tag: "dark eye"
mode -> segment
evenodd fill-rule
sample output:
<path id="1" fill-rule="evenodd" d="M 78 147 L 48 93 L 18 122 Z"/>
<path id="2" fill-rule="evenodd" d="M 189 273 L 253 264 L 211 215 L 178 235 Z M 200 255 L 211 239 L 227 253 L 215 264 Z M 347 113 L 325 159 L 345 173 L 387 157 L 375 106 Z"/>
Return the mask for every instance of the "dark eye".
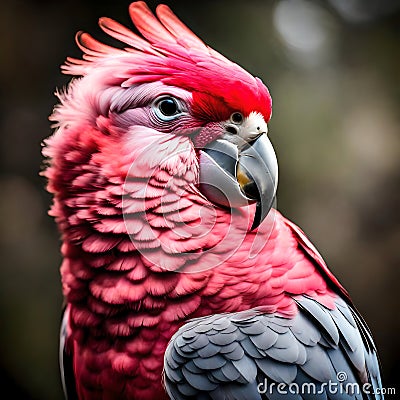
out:
<path id="1" fill-rule="evenodd" d="M 166 97 L 161 98 L 155 102 L 154 106 L 154 110 L 157 116 L 163 121 L 169 121 L 179 116 L 182 112 L 180 105 L 178 102 L 178 100 L 173 97 Z"/>
<path id="2" fill-rule="evenodd" d="M 232 113 L 230 118 L 231 122 L 237 124 L 241 124 L 243 121 L 243 115 L 239 112 L 235 112 L 233 113 Z"/>
<path id="3" fill-rule="evenodd" d="M 178 109 L 177 105 L 174 99 L 170 98 L 166 98 L 166 99 L 160 101 L 159 106 L 160 111 L 166 116 L 171 116 L 177 113 Z"/>

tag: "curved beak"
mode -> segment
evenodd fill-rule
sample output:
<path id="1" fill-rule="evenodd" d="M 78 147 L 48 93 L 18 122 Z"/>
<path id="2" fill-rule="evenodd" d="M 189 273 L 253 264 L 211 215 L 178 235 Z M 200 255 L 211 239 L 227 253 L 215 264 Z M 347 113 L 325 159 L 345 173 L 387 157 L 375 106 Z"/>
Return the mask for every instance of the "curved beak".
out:
<path id="1" fill-rule="evenodd" d="M 278 168 L 276 155 L 269 139 L 265 134 L 261 134 L 250 142 L 244 142 L 240 145 L 231 142 L 226 139 L 219 139 L 209 144 L 200 151 L 200 189 L 205 196 L 214 203 L 231 208 L 242 207 L 256 202 L 256 211 L 251 230 L 257 228 L 266 217 L 272 206 L 276 194 L 278 179 Z"/>

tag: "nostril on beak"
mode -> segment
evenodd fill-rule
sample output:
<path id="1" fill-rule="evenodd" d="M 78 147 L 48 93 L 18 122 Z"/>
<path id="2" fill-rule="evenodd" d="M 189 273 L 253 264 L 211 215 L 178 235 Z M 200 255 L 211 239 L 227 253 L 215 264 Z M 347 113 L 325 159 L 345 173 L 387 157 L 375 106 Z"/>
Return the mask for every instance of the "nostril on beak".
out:
<path id="1" fill-rule="evenodd" d="M 226 131 L 229 133 L 233 134 L 237 134 L 238 132 L 237 128 L 231 125 L 229 125 L 226 127 Z"/>

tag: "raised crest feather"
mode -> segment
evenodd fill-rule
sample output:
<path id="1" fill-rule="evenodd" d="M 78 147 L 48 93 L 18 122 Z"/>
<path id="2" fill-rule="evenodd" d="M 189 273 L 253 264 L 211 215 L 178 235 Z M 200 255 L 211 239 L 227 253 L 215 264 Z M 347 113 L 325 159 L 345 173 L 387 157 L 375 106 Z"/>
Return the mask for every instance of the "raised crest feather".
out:
<path id="1" fill-rule="evenodd" d="M 148 7 L 145 2 L 139 1 L 131 4 L 129 8 L 129 12 L 131 19 L 134 24 L 144 37 L 148 39 L 151 43 L 163 45 L 174 44 L 176 43 L 176 38 L 166 28 L 154 15 Z"/>
<path id="2" fill-rule="evenodd" d="M 230 114 L 239 108 L 246 115 L 253 111 L 260 112 L 266 121 L 270 120 L 272 104 L 269 92 L 260 79 L 256 78 L 239 66 L 208 46 L 177 18 L 167 5 L 158 5 L 155 16 L 144 1 L 139 1 L 131 4 L 129 8 L 130 17 L 142 37 L 114 20 L 106 17 L 99 18 L 99 26 L 108 35 L 124 44 L 125 48 L 116 48 L 100 42 L 87 33 L 77 32 L 76 41 L 83 54 L 82 59 L 68 58 L 61 70 L 66 74 L 77 76 L 85 76 L 102 69 L 107 69 L 107 74 L 112 74 L 112 68 L 115 68 L 116 74 L 127 78 L 118 84 L 125 87 L 145 82 L 160 81 L 167 85 L 180 87 L 193 93 L 194 101 L 199 100 L 199 106 L 194 109 L 201 110 L 204 105 L 213 105 L 206 114 L 197 115 L 200 119 L 213 120 L 229 118 Z"/>
<path id="3" fill-rule="evenodd" d="M 132 47 L 133 48 L 125 48 L 126 52 L 134 49 L 152 54 L 159 55 L 159 53 L 151 47 L 151 46 L 148 42 L 137 35 L 121 24 L 114 20 L 106 17 L 99 18 L 99 25 L 102 30 L 110 36 Z"/>

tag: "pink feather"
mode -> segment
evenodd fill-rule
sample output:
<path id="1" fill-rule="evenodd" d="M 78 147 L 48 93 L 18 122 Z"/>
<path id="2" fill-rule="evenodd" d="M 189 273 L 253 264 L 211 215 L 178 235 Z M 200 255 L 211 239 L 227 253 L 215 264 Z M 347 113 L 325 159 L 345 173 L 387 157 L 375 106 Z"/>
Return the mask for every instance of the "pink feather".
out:
<path id="1" fill-rule="evenodd" d="M 240 311 L 255 307 L 290 317 L 297 313 L 296 295 L 306 294 L 328 307 L 334 308 L 335 291 L 347 294 L 302 232 L 273 209 L 257 232 L 248 232 L 254 213 L 254 206 L 232 211 L 214 206 L 198 190 L 199 165 L 196 145 L 203 145 L 216 138 L 222 123 L 234 110 L 247 114 L 258 110 L 267 122 L 271 115 L 271 97 L 262 82 L 206 45 L 175 16 L 167 6 L 160 5 L 155 17 L 143 1 L 130 5 L 129 12 L 142 37 L 109 18 L 100 18 L 99 25 L 104 32 L 126 45 L 126 49 L 117 49 L 101 43 L 86 33 L 77 33 L 76 41 L 84 54 L 81 60 L 68 58 L 62 72 L 76 76 L 66 91 L 58 94 L 60 101 L 51 118 L 57 131 L 45 142 L 44 155 L 50 159 L 44 174 L 48 179 L 48 190 L 55 196 L 51 213 L 56 219 L 62 235 L 62 252 L 64 259 L 61 269 L 63 288 L 70 314 L 69 349 L 73 352 L 78 394 L 83 398 L 91 399 L 93 387 L 101 390 L 103 398 L 167 399 L 161 384 L 164 351 L 170 338 L 187 319 L 215 313 Z M 154 98 L 167 93 L 180 98 L 188 109 L 186 118 L 176 130 L 154 124 L 149 111 Z"/>

